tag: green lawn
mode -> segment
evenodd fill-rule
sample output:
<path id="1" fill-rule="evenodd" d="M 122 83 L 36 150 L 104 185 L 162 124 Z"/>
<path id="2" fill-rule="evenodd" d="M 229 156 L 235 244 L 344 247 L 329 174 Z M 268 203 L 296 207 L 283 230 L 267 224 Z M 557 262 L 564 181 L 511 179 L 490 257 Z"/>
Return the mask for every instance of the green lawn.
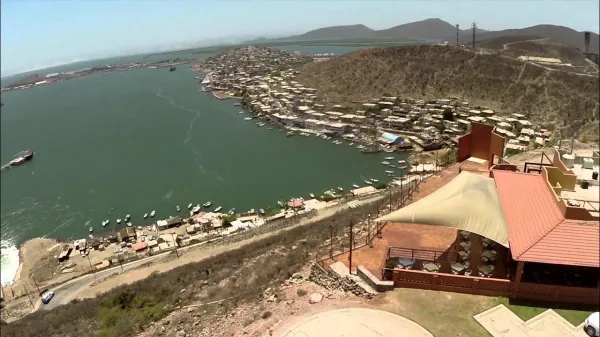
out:
<path id="1" fill-rule="evenodd" d="M 527 301 L 510 301 L 506 298 L 496 298 L 496 305 L 500 304 L 504 305 L 524 321 L 526 321 L 547 310 L 552 309 L 568 321 L 575 326 L 577 326 L 583 322 L 592 312 L 597 311 L 592 308 L 584 306 L 568 306 L 551 303 Z"/>

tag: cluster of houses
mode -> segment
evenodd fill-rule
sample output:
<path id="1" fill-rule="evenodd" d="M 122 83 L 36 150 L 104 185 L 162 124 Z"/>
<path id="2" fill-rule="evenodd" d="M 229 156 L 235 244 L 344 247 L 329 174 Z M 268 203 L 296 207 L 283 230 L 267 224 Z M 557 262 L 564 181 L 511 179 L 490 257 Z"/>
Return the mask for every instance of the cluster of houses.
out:
<path id="1" fill-rule="evenodd" d="M 228 90 L 231 95 L 242 99 L 242 104 L 257 117 L 268 119 L 287 128 L 338 136 L 349 136 L 354 139 L 370 142 L 377 140 L 386 140 L 382 133 L 401 134 L 403 138 L 396 149 L 416 147 L 426 150 L 434 150 L 444 146 L 456 146 L 458 138 L 469 131 L 472 122 L 490 124 L 496 127 L 496 132 L 507 138 L 506 149 L 507 153 L 523 151 L 532 146 L 543 145 L 550 136 L 550 131 L 533 126 L 524 115 L 516 113 L 508 117 L 500 117 L 494 110 L 480 106 L 470 106 L 468 102 L 455 97 L 428 100 L 410 99 L 388 96 L 377 98 L 361 103 L 351 103 L 352 107 L 339 104 L 328 106 L 318 103 L 317 90 L 303 85 L 295 80 L 298 71 L 293 67 L 307 62 L 307 58 L 298 54 L 267 48 L 246 47 L 228 51 L 206 60 L 200 67 L 210 75 L 203 81 L 203 90 Z"/>

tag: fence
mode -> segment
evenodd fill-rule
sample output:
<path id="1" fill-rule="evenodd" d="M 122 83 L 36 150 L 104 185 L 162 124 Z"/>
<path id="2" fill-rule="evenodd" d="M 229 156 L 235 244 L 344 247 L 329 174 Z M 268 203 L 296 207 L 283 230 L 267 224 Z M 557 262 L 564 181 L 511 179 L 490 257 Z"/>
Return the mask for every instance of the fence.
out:
<path id="1" fill-rule="evenodd" d="M 458 261 L 458 254 L 454 252 L 425 250 L 419 249 L 415 249 L 396 247 L 389 247 L 388 250 L 387 259 L 392 257 L 397 258 L 409 258 L 413 260 L 428 261 L 438 261 L 440 260 L 454 262 Z"/>

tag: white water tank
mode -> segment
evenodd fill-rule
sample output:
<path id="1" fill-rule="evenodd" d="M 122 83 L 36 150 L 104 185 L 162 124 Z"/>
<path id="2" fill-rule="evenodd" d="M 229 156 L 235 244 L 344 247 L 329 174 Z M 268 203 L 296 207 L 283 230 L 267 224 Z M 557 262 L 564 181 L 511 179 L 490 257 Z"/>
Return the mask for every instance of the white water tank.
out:
<path id="1" fill-rule="evenodd" d="M 574 167 L 574 162 L 575 156 L 570 154 L 563 154 L 562 157 L 562 161 L 564 164 L 566 168 L 570 169 Z"/>

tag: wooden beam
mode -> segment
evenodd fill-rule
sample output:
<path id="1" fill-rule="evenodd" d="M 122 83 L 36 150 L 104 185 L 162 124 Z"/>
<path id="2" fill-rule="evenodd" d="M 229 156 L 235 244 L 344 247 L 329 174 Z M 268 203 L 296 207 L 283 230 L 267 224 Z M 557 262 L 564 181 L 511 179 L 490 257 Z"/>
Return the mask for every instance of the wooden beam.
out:
<path id="1" fill-rule="evenodd" d="M 518 261 L 517 268 L 515 275 L 515 280 L 513 284 L 512 291 L 512 297 L 515 298 L 518 292 L 520 283 L 522 277 L 524 265 L 524 261 Z"/>

